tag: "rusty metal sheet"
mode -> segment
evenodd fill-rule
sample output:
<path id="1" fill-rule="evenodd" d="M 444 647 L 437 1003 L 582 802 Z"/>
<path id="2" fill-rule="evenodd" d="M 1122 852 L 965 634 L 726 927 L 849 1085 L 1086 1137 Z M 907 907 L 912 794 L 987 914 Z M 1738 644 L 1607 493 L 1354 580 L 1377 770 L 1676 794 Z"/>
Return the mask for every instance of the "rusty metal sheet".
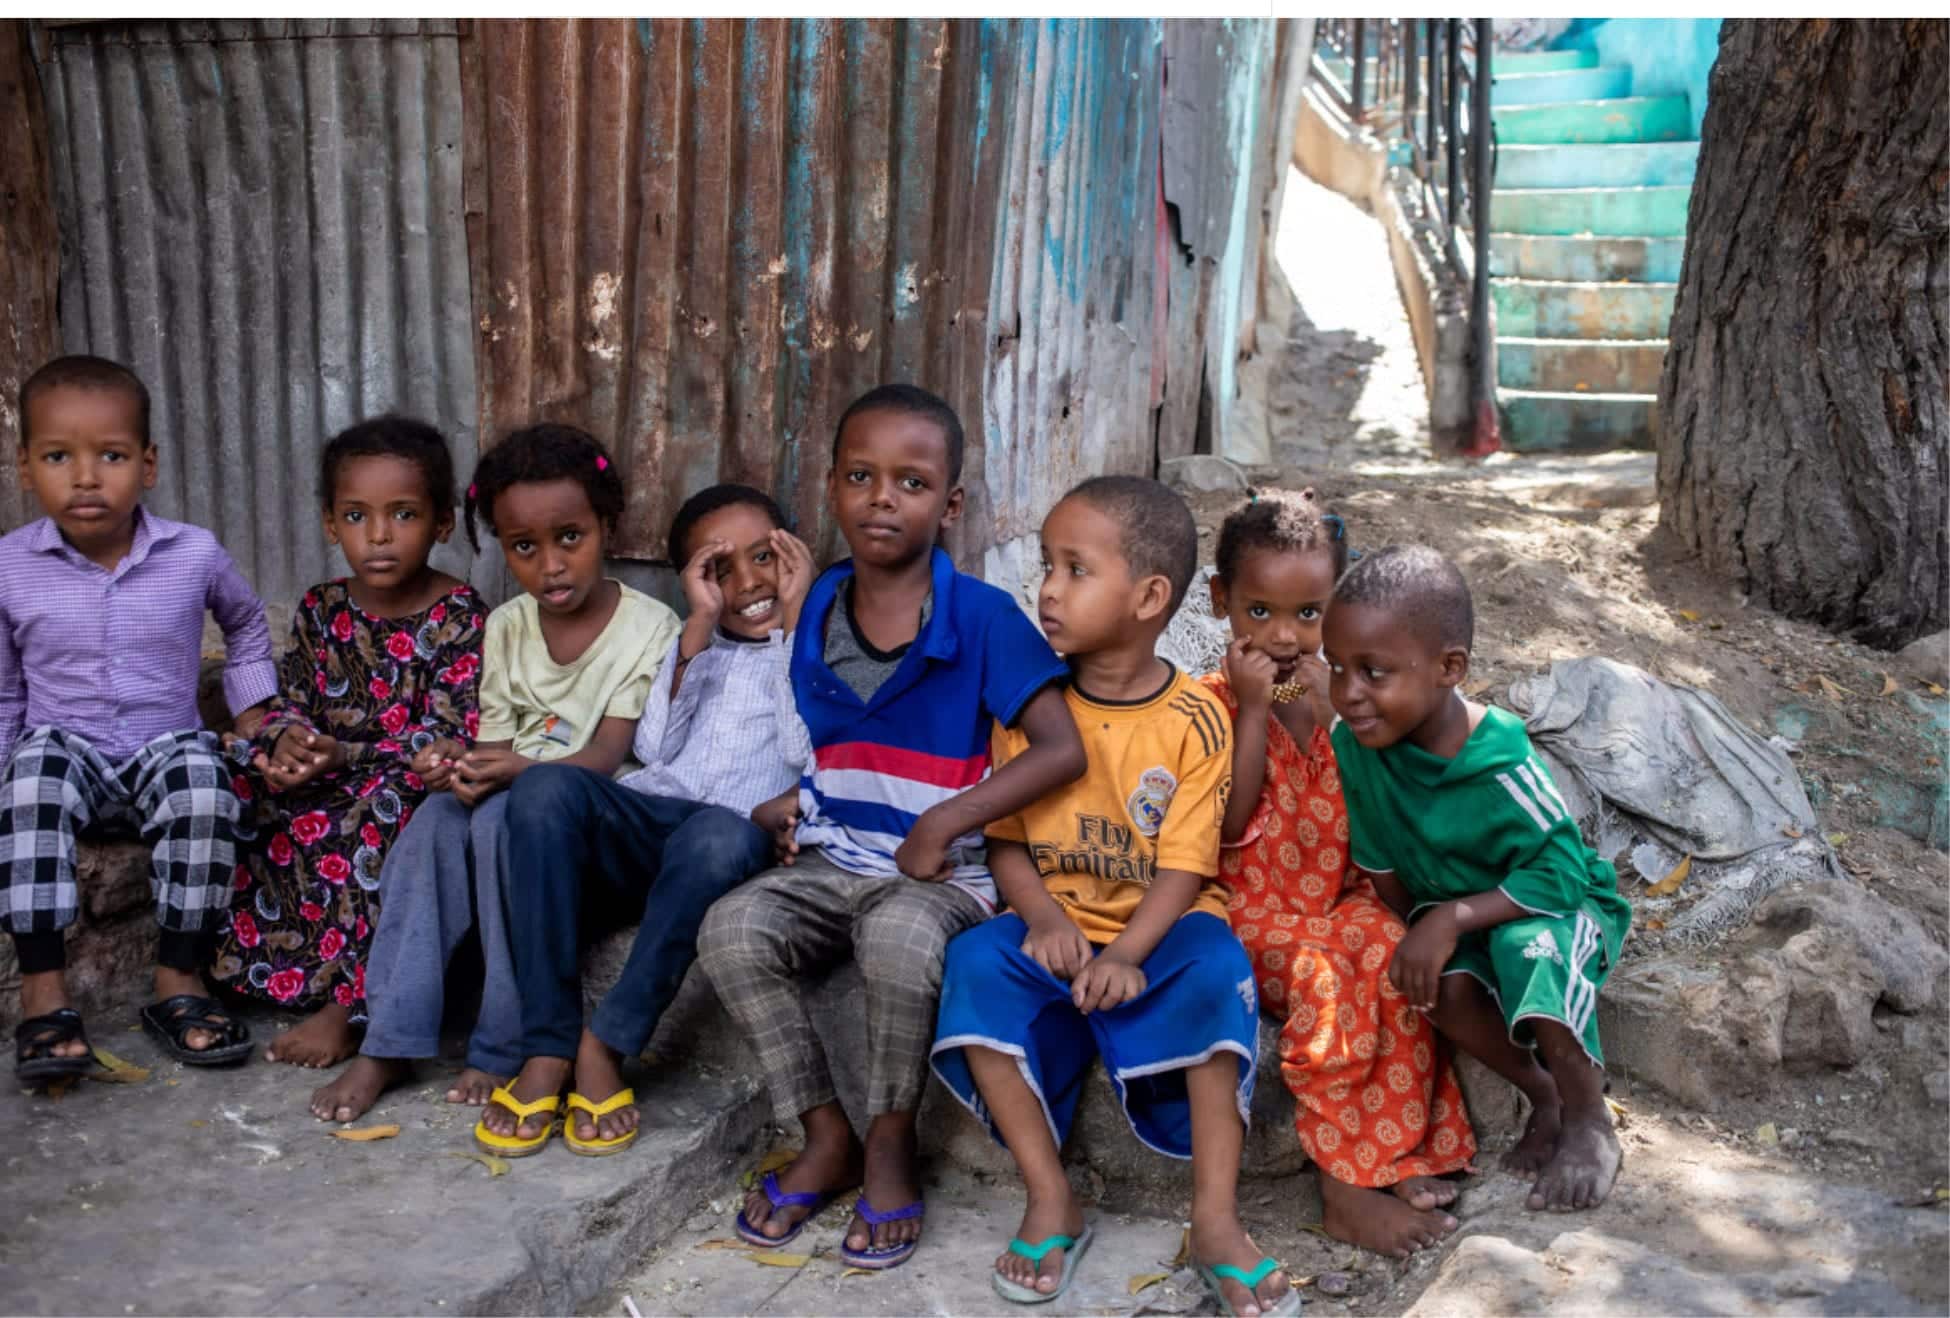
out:
<path id="1" fill-rule="evenodd" d="M 448 434 L 462 473 L 475 457 L 475 395 L 462 196 L 459 60 L 454 22 L 409 20 L 105 22 L 47 30 L 40 51 L 62 252 L 60 335 L 67 350 L 96 352 L 129 363 L 150 387 L 163 470 L 152 506 L 216 531 L 267 600 L 286 599 L 342 567 L 321 536 L 315 490 L 317 456 L 326 437 L 356 419 L 392 408 L 424 416 Z M 465 574 L 471 561 L 460 545 L 438 553 L 440 566 Z"/>
<path id="2" fill-rule="evenodd" d="M 0 182 L 0 313 L 6 317 L 6 331 L 0 334 L 0 534 L 33 519 L 41 512 L 30 494 L 19 488 L 17 456 L 20 433 L 15 401 L 23 378 L 58 352 L 56 313 L 58 246 L 46 145 L 46 119 L 38 80 L 31 59 L 26 21 L 0 20 Z"/>
<path id="3" fill-rule="evenodd" d="M 678 501 L 710 480 L 739 479 L 774 489 L 817 536 L 832 425 L 851 397 L 884 380 L 913 380 L 955 403 L 969 435 L 970 512 L 953 546 L 965 564 L 998 539 L 1032 533 L 1046 507 L 1075 478 L 1101 470 L 1150 470 L 1155 333 L 1158 25 L 1152 22 L 564 20 L 473 23 L 462 46 L 482 431 L 490 436 L 537 417 L 582 423 L 616 449 L 632 492 L 619 552 L 654 559 Z"/>

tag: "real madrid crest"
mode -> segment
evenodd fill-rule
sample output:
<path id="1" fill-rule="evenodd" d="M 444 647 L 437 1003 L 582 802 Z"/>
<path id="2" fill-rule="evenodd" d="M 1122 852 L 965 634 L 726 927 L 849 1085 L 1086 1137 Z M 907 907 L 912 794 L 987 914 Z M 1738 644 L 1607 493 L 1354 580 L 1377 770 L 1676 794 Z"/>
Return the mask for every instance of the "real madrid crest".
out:
<path id="1" fill-rule="evenodd" d="M 1127 800 L 1127 810 L 1139 833 L 1147 837 L 1155 837 L 1161 829 L 1177 784 L 1176 778 L 1164 766 L 1157 766 L 1143 772 L 1137 787 Z"/>

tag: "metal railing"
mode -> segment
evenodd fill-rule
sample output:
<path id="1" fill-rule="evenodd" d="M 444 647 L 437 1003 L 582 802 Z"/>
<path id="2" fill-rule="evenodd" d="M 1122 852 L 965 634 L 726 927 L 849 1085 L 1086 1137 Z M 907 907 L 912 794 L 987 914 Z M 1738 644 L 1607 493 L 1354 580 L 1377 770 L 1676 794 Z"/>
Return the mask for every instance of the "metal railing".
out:
<path id="1" fill-rule="evenodd" d="M 1493 447 L 1496 428 L 1494 362 L 1489 306 L 1490 201 L 1495 167 L 1495 145 L 1489 94 L 1492 60 L 1491 19 L 1320 19 L 1311 72 L 1354 124 L 1374 134 L 1390 152 L 1405 148 L 1421 215 L 1432 226 L 1448 269 L 1469 283 L 1470 401 L 1477 431 L 1469 448 Z"/>

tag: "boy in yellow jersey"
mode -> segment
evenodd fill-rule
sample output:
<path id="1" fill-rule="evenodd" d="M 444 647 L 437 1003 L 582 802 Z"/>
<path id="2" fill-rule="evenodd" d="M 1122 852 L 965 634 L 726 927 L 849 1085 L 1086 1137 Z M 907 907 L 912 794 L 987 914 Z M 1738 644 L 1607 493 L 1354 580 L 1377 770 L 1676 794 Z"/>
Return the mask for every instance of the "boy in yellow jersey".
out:
<path id="1" fill-rule="evenodd" d="M 1230 771 L 1230 721 L 1210 691 L 1154 654 L 1156 644 L 1198 565 L 1196 526 L 1184 500 L 1154 480 L 1106 476 L 1082 483 L 1053 508 L 1042 529 L 1045 576 L 1038 603 L 1044 633 L 1072 670 L 1066 699 L 1087 753 L 1083 778 L 988 826 L 989 866 L 1011 910 L 961 935 L 949 946 L 932 1061 L 938 1074 L 1016 1158 L 1029 1199 L 1019 1231 L 995 1265 L 994 1289 L 1016 1303 L 1041 1303 L 1063 1292 L 1094 1235 L 1068 1185 L 1059 1156 L 1090 1062 L 1101 1055 L 1137 1136 L 1152 1149 L 1194 1163 L 1191 1248 L 1199 1270 L 1228 1313 L 1298 1313 L 1298 1296 L 1273 1260 L 1261 1256 L 1236 1216 L 1236 1182 L 1257 1057 L 1257 1000 L 1252 969 L 1227 922 L 1225 895 L 1215 880 Z M 998 727 L 993 758 L 998 767 L 1023 751 L 1021 732 Z"/>

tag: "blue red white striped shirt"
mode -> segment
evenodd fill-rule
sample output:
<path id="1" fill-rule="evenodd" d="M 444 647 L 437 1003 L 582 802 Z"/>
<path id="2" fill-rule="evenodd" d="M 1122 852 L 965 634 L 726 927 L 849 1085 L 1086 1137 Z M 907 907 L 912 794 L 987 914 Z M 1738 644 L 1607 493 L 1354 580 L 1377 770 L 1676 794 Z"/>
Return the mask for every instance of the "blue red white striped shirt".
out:
<path id="1" fill-rule="evenodd" d="M 802 609 L 791 667 L 795 700 L 812 742 L 812 760 L 801 779 L 799 843 L 820 847 L 837 866 L 862 875 L 898 875 L 893 855 L 923 811 L 980 783 L 990 771 L 990 737 L 995 722 L 1012 725 L 1028 701 L 1044 687 L 1067 676 L 1067 668 L 1008 594 L 956 570 L 950 557 L 937 547 L 932 556 L 932 607 L 897 669 L 865 702 L 824 661 L 826 622 L 853 570 L 850 560 L 833 565 L 815 582 Z M 979 829 L 956 840 L 949 853 L 954 882 L 994 908 L 995 892 Z"/>

